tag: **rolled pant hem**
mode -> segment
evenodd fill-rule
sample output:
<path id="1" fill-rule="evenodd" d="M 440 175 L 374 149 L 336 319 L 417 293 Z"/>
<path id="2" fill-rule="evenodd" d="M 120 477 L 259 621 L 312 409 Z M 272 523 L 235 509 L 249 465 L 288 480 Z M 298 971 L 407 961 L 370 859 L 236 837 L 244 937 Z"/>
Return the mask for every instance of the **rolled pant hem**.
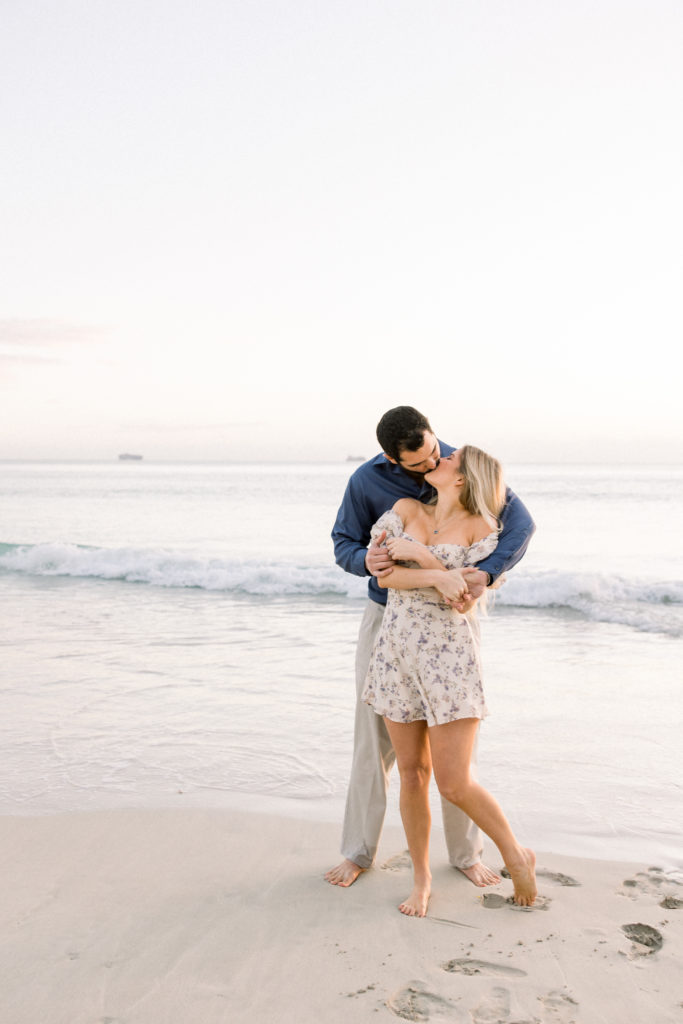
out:
<path id="1" fill-rule="evenodd" d="M 457 863 L 451 859 L 450 863 L 453 868 L 463 871 L 468 869 L 481 862 L 481 855 L 479 854 L 473 858 L 467 858 L 466 862 L 462 863 Z"/>
<path id="2" fill-rule="evenodd" d="M 342 848 L 341 852 L 344 857 L 364 870 L 371 868 L 374 862 L 375 857 L 364 854 L 348 854 Z"/>

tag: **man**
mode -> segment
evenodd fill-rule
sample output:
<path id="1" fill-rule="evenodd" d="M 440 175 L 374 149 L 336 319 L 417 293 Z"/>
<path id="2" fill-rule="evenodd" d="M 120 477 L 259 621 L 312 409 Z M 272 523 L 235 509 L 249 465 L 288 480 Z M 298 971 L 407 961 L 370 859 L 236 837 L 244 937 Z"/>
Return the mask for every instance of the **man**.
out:
<path id="1" fill-rule="evenodd" d="M 423 476 L 438 465 L 440 458 L 456 450 L 436 438 L 427 419 L 413 407 L 400 406 L 386 412 L 377 426 L 377 438 L 384 451 L 358 468 L 350 477 L 332 533 L 336 561 L 345 571 L 361 576 L 369 575 L 369 601 L 361 624 L 356 655 L 357 701 L 352 768 L 348 790 L 341 849 L 344 860 L 324 876 L 332 885 L 349 886 L 373 863 L 385 815 L 389 774 L 395 758 L 383 719 L 360 700 L 372 650 L 382 619 L 387 595 L 375 579 L 390 574 L 395 564 L 382 544 L 384 533 L 369 546 L 372 525 L 398 500 L 409 496 L 427 502 L 433 493 Z M 471 597 L 477 597 L 523 557 L 536 526 L 521 501 L 509 489 L 502 517 L 503 526 L 495 552 L 472 568 L 464 569 Z M 442 799 L 444 827 L 450 863 L 464 873 L 475 885 L 485 886 L 501 879 L 481 862 L 483 846 L 479 829 L 454 805 Z"/>

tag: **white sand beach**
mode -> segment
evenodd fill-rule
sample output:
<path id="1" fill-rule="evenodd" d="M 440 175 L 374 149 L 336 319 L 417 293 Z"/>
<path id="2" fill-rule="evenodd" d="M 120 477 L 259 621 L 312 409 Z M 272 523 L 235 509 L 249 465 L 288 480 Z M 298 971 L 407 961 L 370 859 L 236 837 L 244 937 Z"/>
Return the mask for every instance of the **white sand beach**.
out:
<path id="1" fill-rule="evenodd" d="M 385 829 L 377 866 L 348 890 L 330 886 L 321 877 L 337 858 L 338 826 L 228 811 L 106 811 L 102 812 L 0 819 L 0 860 L 3 876 L 0 1014 L 2 1024 L 325 1024 L 394 1020 L 496 1024 L 632 1024 L 683 1022 L 683 877 L 654 866 L 592 861 L 538 852 L 540 897 L 535 908 L 518 909 L 509 903 L 510 881 L 484 891 L 447 866 L 440 834 L 433 836 L 434 892 L 426 919 L 406 919 L 395 907 L 409 890 L 410 865 L 400 829 Z"/>

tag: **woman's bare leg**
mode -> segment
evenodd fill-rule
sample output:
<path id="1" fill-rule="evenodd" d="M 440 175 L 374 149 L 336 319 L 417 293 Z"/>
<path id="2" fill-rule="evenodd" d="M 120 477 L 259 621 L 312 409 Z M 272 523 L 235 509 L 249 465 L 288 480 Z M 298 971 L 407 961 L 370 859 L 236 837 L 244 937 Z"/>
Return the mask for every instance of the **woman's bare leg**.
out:
<path id="1" fill-rule="evenodd" d="M 478 719 L 462 719 L 429 729 L 429 740 L 435 777 L 441 794 L 462 809 L 492 840 L 498 848 L 514 883 L 514 902 L 524 907 L 533 904 L 537 892 L 534 872 L 535 856 L 532 850 L 521 847 L 513 833 L 507 820 L 495 798 L 470 776 L 470 760 L 478 724 Z"/>
<path id="2" fill-rule="evenodd" d="M 431 815 L 429 803 L 429 785 L 431 774 L 431 762 L 426 722 L 398 723 L 385 719 L 387 727 L 396 756 L 400 777 L 400 811 L 413 865 L 414 881 L 413 889 L 409 897 L 399 905 L 399 910 L 409 916 L 425 916 L 431 890 L 431 875 L 429 867 L 429 840 L 431 824 Z"/>

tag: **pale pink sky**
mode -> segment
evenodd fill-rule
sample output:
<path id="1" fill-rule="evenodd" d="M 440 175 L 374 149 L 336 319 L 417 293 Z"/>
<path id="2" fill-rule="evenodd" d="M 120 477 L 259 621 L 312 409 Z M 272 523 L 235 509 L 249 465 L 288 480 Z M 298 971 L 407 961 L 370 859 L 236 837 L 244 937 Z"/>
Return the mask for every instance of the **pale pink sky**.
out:
<path id="1" fill-rule="evenodd" d="M 679 390 L 683 214 L 683 9 L 678 2 L 603 0 L 579 3 L 352 0 L 342 5 L 247 0 L 26 2 L 5 6 L 0 57 L 3 159 L 0 337 L 0 458 L 104 458 L 132 448 L 151 458 L 333 458 L 374 451 L 374 424 L 384 408 L 407 401 L 425 409 L 443 437 L 488 445 L 507 460 L 681 459 L 683 452 Z"/>

